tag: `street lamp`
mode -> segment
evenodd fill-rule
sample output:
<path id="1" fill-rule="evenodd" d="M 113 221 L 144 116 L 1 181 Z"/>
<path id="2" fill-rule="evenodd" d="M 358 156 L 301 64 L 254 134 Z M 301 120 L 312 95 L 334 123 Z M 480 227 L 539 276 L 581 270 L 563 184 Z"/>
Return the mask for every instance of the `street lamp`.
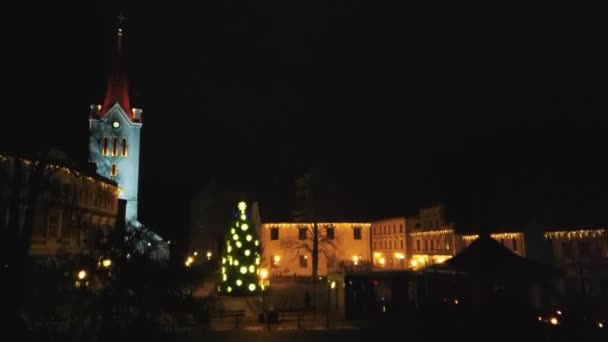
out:
<path id="1" fill-rule="evenodd" d="M 262 310 L 265 315 L 266 310 L 265 309 L 265 283 L 268 276 L 268 272 L 267 269 L 261 269 L 260 272 L 261 285 L 262 297 Z"/>

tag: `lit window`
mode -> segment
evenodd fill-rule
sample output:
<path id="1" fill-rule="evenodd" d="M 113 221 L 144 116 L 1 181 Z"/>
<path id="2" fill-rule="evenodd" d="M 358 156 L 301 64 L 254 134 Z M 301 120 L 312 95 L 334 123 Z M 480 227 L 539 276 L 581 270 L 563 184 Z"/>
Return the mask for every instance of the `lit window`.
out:
<path id="1" fill-rule="evenodd" d="M 128 156 L 127 155 L 127 140 L 128 139 L 124 138 L 122 140 L 121 156 L 124 157 Z"/>
<path id="2" fill-rule="evenodd" d="M 353 230 L 353 232 L 354 236 L 353 236 L 355 240 L 360 240 L 362 239 L 361 228 L 362 227 L 355 227 Z"/>
<path id="3" fill-rule="evenodd" d="M 115 163 L 112 163 L 111 168 L 111 173 L 110 173 L 112 177 L 115 177 L 117 174 L 117 167 Z"/>
<path id="4" fill-rule="evenodd" d="M 300 255 L 299 258 L 299 264 L 300 268 L 307 268 L 308 263 L 307 265 L 308 257 L 305 255 Z"/>
<path id="5" fill-rule="evenodd" d="M 108 138 L 106 137 L 105 136 L 103 140 L 102 155 L 108 155 Z"/>
<path id="6" fill-rule="evenodd" d="M 113 139 L 113 145 L 112 154 L 113 156 L 117 156 L 118 153 L 117 152 L 118 148 L 117 143 L 117 139 L 115 136 Z"/>

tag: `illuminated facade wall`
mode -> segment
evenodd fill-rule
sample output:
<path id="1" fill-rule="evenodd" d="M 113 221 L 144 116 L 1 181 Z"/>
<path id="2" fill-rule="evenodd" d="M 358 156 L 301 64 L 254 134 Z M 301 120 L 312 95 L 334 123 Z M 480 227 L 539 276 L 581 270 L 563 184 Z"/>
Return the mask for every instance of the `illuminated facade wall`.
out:
<path id="1" fill-rule="evenodd" d="M 455 255 L 461 250 L 457 244 L 458 239 L 453 225 L 446 225 L 434 230 L 426 230 L 422 229 L 414 230 L 410 233 L 410 238 L 412 249 L 412 255 L 408 263 L 410 268 L 416 269 L 437 263 L 441 263 Z"/>
<path id="2" fill-rule="evenodd" d="M 271 275 L 289 275 L 312 276 L 312 223 L 263 223 L 261 227 L 260 235 L 263 248 L 263 265 L 269 268 Z M 330 272 L 339 270 L 342 266 L 367 263 L 371 262 L 370 253 L 370 223 L 319 223 L 319 251 L 318 274 L 325 275 Z"/>
<path id="3" fill-rule="evenodd" d="M 90 121 L 89 160 L 97 165 L 97 173 L 102 176 L 116 181 L 121 190 L 119 198 L 127 201 L 125 223 L 137 219 L 138 201 L 140 138 L 142 123 L 138 120 L 141 110 L 133 109 L 136 119 L 132 120 L 117 102 L 100 118 L 97 106 L 93 106 Z"/>
<path id="4" fill-rule="evenodd" d="M 103 238 L 116 224 L 118 209 L 118 187 L 114 181 L 98 176 L 93 170 L 77 169 L 67 166 L 65 162 L 51 162 L 45 167 L 42 178 L 48 186 L 43 186 L 37 200 L 33 221 L 32 243 L 30 249 L 30 254 L 36 256 L 53 256 L 63 254 L 79 254 L 87 251 L 91 248 L 94 237 Z M 31 175 L 30 171 L 33 161 L 4 156 L 0 156 L 0 177 L 3 181 L 0 186 L 0 225 L 8 225 L 12 215 L 17 215 L 19 227 L 23 226 L 28 203 L 27 192 Z M 10 208 L 12 183 L 15 167 L 15 159 L 24 164 L 25 175 L 20 198 L 19 213 L 11 213 Z M 8 227 L 2 230 L 6 233 Z"/>
<path id="5" fill-rule="evenodd" d="M 408 224 L 412 222 L 403 217 L 398 217 L 372 222 L 370 230 L 371 238 L 371 245 L 374 267 L 389 269 L 407 269 L 407 258 L 409 247 L 407 241 Z"/>

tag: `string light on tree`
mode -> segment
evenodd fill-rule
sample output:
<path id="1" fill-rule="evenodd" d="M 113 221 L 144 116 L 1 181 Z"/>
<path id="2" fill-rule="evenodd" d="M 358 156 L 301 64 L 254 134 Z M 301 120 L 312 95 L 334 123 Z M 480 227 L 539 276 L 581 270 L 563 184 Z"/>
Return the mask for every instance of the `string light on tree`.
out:
<path id="1" fill-rule="evenodd" d="M 247 204 L 244 202 L 239 202 L 237 208 L 236 221 L 226 230 L 224 255 L 222 259 L 221 275 L 218 290 L 220 293 L 233 295 L 253 295 L 260 289 L 257 285 L 258 279 L 257 273 L 260 261 L 260 248 L 256 229 L 253 228 L 253 225 L 247 212 Z"/>

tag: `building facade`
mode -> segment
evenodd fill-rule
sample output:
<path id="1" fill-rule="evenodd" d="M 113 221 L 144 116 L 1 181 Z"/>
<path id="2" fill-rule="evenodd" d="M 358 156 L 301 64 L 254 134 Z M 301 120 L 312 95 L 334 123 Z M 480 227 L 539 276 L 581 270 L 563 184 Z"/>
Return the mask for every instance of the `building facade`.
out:
<path id="1" fill-rule="evenodd" d="M 603 298 L 604 304 L 608 304 L 608 230 L 596 228 L 597 229 L 576 229 L 545 232 L 544 237 L 549 247 L 552 262 L 565 272 L 564 282 L 562 284 L 562 291 L 571 296 L 576 296 L 584 298 Z"/>
<path id="2" fill-rule="evenodd" d="M 373 265 L 381 268 L 390 269 L 407 269 L 408 252 L 410 249 L 407 242 L 408 230 L 408 224 L 412 224 L 412 220 L 408 220 L 404 217 L 396 217 L 372 222 L 370 230 L 371 238 L 371 244 L 373 260 Z"/>
<path id="3" fill-rule="evenodd" d="M 126 201 L 126 212 L 125 223 L 137 223 L 140 149 L 140 142 L 142 123 L 142 109 L 132 108 L 130 103 L 126 63 L 123 46 L 124 32 L 123 28 L 119 26 L 117 32 L 116 41 L 117 45 L 113 55 L 112 65 L 108 77 L 105 96 L 103 104 L 97 105 L 91 105 L 89 116 L 90 139 L 89 144 L 89 160 L 96 165 L 98 174 L 102 176 L 116 181 L 121 189 L 120 198 Z"/>
<path id="4" fill-rule="evenodd" d="M 313 223 L 263 223 L 260 228 L 260 238 L 262 242 L 263 250 L 262 264 L 269 269 L 271 275 L 278 276 L 312 276 Z M 370 254 L 370 223 L 333 222 L 335 223 L 318 223 L 318 275 L 320 276 L 354 266 L 369 265 L 371 261 Z"/>
<path id="5" fill-rule="evenodd" d="M 51 256 L 83 254 L 90 253 L 96 239 L 104 239 L 117 224 L 119 189 L 116 182 L 98 175 L 93 168 L 81 168 L 70 166 L 64 155 L 56 153 L 43 163 L 30 159 L 0 156 L 0 172 L 2 181 L 0 185 L 0 223 L 4 226 L 2 231 L 8 233 L 9 224 L 16 220 L 18 228 L 22 231 L 27 213 L 33 213 L 32 222 L 32 236 L 30 248 L 30 254 L 34 256 Z M 35 198 L 30 198 L 30 190 L 34 167 L 40 167 L 40 190 Z M 14 186 L 19 186 L 17 213 L 10 209 L 15 197 Z M 21 182 L 15 182 L 16 163 L 21 163 Z M 36 207 L 28 212 L 28 207 L 32 204 Z"/>

